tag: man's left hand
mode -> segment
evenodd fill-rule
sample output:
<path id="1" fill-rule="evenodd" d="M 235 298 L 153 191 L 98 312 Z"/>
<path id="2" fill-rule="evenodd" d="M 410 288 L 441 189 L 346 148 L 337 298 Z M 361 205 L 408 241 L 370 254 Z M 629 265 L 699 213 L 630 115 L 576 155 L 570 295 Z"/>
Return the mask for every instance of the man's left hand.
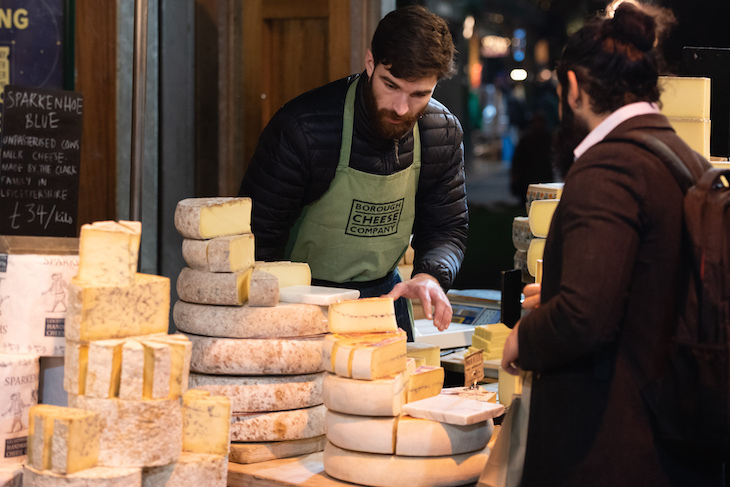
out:
<path id="1" fill-rule="evenodd" d="M 419 299 L 423 308 L 426 318 L 433 319 L 434 326 L 441 331 L 446 330 L 451 322 L 452 314 L 452 308 L 450 303 L 439 283 L 433 276 L 423 273 L 415 275 L 409 280 L 396 284 L 392 291 L 385 296 L 395 299 L 402 297 L 409 299 Z"/>

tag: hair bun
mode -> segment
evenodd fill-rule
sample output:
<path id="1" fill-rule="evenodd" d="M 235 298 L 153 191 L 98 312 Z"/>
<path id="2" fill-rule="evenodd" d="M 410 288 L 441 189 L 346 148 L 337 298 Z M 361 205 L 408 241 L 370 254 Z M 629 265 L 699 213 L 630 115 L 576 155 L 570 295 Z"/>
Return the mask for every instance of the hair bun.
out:
<path id="1" fill-rule="evenodd" d="M 607 37 L 612 37 L 617 40 L 632 44 L 640 50 L 644 52 L 649 52 L 654 46 L 656 39 L 656 23 L 654 17 L 648 14 L 639 7 L 625 0 L 615 11 L 614 17 L 604 23 L 604 35 Z"/>

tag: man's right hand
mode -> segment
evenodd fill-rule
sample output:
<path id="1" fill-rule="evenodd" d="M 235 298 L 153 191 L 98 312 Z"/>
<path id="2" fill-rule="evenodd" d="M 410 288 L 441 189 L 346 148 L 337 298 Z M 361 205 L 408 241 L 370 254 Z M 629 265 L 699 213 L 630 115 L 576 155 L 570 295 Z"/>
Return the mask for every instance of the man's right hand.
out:
<path id="1" fill-rule="evenodd" d="M 534 309 L 540 306 L 541 284 L 527 284 L 523 289 L 523 293 L 525 298 L 522 304 L 522 308 L 529 310 Z"/>

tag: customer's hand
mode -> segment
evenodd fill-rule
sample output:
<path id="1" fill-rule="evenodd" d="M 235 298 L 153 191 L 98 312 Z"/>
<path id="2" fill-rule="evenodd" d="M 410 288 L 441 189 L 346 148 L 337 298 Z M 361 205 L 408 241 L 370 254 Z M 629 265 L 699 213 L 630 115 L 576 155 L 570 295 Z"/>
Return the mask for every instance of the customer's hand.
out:
<path id="1" fill-rule="evenodd" d="M 523 289 L 523 293 L 525 298 L 522 304 L 522 307 L 529 310 L 534 309 L 540 306 L 541 294 L 541 284 L 527 284 Z"/>
<path id="2" fill-rule="evenodd" d="M 519 356 L 518 330 L 519 328 L 520 322 L 518 321 L 507 338 L 505 342 L 502 358 L 501 367 L 507 372 L 512 375 L 518 375 L 520 370 L 517 364 Z"/>

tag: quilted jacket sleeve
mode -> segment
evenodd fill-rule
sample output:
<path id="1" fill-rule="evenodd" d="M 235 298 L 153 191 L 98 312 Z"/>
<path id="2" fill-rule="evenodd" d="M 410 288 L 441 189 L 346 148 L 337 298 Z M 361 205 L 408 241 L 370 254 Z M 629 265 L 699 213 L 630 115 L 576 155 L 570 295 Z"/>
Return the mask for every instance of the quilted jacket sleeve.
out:
<path id="1" fill-rule="evenodd" d="M 465 187 L 465 178 L 463 154 L 463 133 L 459 120 L 439 104 L 439 110 L 429 110 L 419 124 L 422 135 L 422 141 L 428 146 L 425 150 L 416 202 L 416 219 L 414 224 L 412 245 L 415 253 L 413 274 L 426 273 L 436 277 L 444 289 L 450 288 L 459 270 L 464 257 L 468 226 L 468 214 Z M 448 121 L 444 127 L 444 118 Z"/>

